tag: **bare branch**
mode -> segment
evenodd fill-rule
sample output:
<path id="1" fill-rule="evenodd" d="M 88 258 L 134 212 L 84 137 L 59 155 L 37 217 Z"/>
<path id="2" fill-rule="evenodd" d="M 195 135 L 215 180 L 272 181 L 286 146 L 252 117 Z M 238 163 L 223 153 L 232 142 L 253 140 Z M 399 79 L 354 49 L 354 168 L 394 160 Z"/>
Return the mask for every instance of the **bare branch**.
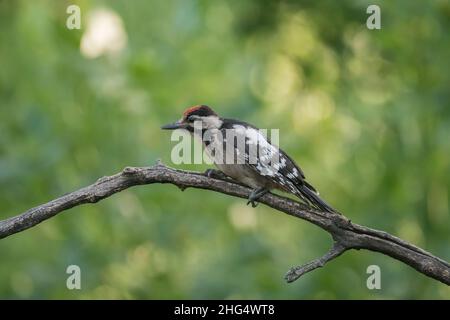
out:
<path id="1" fill-rule="evenodd" d="M 335 242 L 334 246 L 326 255 L 303 266 L 291 269 L 287 276 L 287 281 L 294 281 L 304 274 L 324 265 L 344 252 L 351 249 L 364 249 L 379 252 L 401 261 L 427 276 L 446 284 L 450 286 L 450 264 L 426 251 L 390 234 L 351 223 L 345 216 L 337 214 L 328 214 L 314 210 L 306 205 L 288 198 L 268 193 L 262 197 L 259 201 L 277 210 L 312 223 L 331 234 Z M 210 190 L 237 197 L 247 198 L 251 189 L 227 179 L 221 179 L 217 177 L 210 177 L 202 173 L 179 170 L 167 167 L 159 163 L 152 167 L 128 167 L 116 175 L 101 178 L 96 183 L 68 194 L 42 205 L 33 208 L 19 215 L 0 222 L 0 239 L 33 227 L 41 222 L 54 216 L 61 212 L 76 206 L 88 203 L 95 203 L 125 189 L 138 185 L 158 183 L 167 183 L 175 185 L 183 190 L 190 187 Z"/>
<path id="2" fill-rule="evenodd" d="M 318 268 L 322 267 L 328 262 L 338 257 L 348 249 L 344 246 L 337 242 L 335 242 L 332 247 L 325 255 L 306 264 L 299 266 L 294 267 L 289 270 L 285 276 L 286 281 L 290 283 L 296 280 L 303 275 Z"/>

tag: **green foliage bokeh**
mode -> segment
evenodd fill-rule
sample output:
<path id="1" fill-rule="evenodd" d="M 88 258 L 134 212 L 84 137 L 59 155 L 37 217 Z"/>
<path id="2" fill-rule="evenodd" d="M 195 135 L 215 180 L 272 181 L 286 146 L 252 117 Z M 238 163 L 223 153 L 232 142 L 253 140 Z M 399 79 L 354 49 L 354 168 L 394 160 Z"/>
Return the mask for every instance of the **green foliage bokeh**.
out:
<path id="1" fill-rule="evenodd" d="M 224 116 L 243 119 L 263 128 L 280 128 L 280 146 L 296 160 L 325 199 L 357 223 L 391 232 L 448 260 L 450 256 L 449 236 L 450 128 L 450 3 L 446 1 L 375 1 L 382 9 L 382 30 L 367 30 L 366 25 L 368 1 L 208 1 L 204 0 L 136 1 L 0 1 L 0 220 L 91 183 L 101 176 L 115 173 L 127 166 L 151 166 L 159 157 L 170 166 L 171 136 L 158 127 L 179 117 L 185 106 L 207 103 Z M 425 298 L 450 299 L 449 288 L 392 259 L 376 253 L 354 250 L 288 286 L 282 278 L 288 268 L 324 254 L 331 244 L 329 236 L 316 227 L 263 206 L 253 209 L 245 206 L 245 201 L 210 192 L 190 189 L 183 192 L 168 184 L 131 188 L 97 204 L 76 207 L 36 227 L 0 241 L 0 298 L 189 298 L 362 299 Z M 112 16 L 122 31 L 122 48 L 93 57 L 79 48 L 98 10 Z M 82 291 L 66 289 L 66 268 L 73 263 L 82 269 Z M 381 266 L 382 290 L 366 289 L 366 267 L 373 264 Z M 82 30 L 66 29 L 67 6 L 74 3 L 81 7 Z M 190 170 L 205 170 L 205 165 L 183 165 Z"/>

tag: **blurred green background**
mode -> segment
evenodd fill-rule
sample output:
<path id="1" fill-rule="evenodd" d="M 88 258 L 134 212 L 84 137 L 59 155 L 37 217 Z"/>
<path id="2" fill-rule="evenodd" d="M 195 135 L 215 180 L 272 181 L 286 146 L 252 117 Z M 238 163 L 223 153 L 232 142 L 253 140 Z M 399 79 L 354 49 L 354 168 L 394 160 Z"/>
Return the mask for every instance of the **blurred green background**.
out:
<path id="1" fill-rule="evenodd" d="M 264 128 L 281 128 L 280 144 L 301 166 L 323 197 L 355 222 L 386 230 L 449 260 L 450 105 L 450 1 L 233 1 L 181 0 L 159 1 L 0 1 L 0 220 L 9 217 L 127 167 L 153 165 L 158 157 L 170 166 L 171 136 L 158 127 L 179 117 L 185 106 L 207 103 L 224 116 L 243 119 Z M 364 299 L 427 298 L 450 299 L 450 288 L 386 256 L 366 251 L 353 251 L 288 285 L 282 277 L 291 266 L 304 263 L 325 253 L 331 244 L 330 236 L 312 225 L 260 205 L 252 210 L 243 200 L 192 188 L 182 192 L 172 185 L 154 185 L 131 188 L 97 204 L 77 207 L 35 227 L 0 241 L 0 298 L 187 298 Z M 66 289 L 66 268 L 73 263 L 82 268 L 82 291 Z M 378 4 L 381 8 L 382 30 L 366 29 L 367 5 Z M 82 30 L 66 29 L 67 5 L 76 4 L 81 8 Z M 373 264 L 381 266 L 381 290 L 366 289 L 366 268 Z M 205 170 L 205 165 L 178 166 L 194 170 Z"/>

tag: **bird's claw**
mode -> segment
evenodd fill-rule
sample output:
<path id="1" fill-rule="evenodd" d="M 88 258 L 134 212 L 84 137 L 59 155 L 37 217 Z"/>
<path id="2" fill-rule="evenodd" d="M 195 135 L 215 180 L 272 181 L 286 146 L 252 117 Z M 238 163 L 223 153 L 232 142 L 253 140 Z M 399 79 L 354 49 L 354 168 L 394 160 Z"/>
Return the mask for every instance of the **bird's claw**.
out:
<path id="1" fill-rule="evenodd" d="M 205 175 L 210 178 L 225 179 L 226 177 L 226 175 L 222 172 L 220 170 L 212 169 L 208 169 L 205 171 Z"/>
<path id="2" fill-rule="evenodd" d="M 258 203 L 253 200 L 249 200 L 247 203 L 247 205 L 251 204 L 253 208 L 257 207 L 257 205 Z"/>
<path id="3" fill-rule="evenodd" d="M 247 205 L 251 204 L 254 209 L 257 206 L 258 202 L 255 202 L 259 199 L 270 190 L 266 189 L 267 188 L 256 188 L 258 189 L 254 189 L 250 194 L 248 200 Z"/>

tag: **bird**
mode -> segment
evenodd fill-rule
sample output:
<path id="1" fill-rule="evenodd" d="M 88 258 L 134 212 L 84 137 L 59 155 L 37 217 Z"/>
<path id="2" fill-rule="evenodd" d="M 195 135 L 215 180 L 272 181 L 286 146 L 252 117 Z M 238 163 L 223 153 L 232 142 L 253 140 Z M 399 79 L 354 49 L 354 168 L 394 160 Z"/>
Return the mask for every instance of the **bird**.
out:
<path id="1" fill-rule="evenodd" d="M 244 121 L 225 118 L 220 117 L 212 108 L 206 105 L 196 105 L 188 108 L 184 111 L 182 117 L 178 121 L 162 126 L 162 130 L 173 130 L 180 129 L 188 132 L 200 140 L 208 155 L 219 170 L 207 169 L 208 176 L 223 176 L 228 177 L 251 188 L 247 204 L 256 207 L 258 200 L 271 190 L 276 189 L 296 196 L 308 205 L 319 211 L 330 213 L 339 213 L 323 200 L 322 200 L 314 187 L 306 181 L 306 177 L 300 167 L 282 150 L 274 144 L 256 127 Z"/>

